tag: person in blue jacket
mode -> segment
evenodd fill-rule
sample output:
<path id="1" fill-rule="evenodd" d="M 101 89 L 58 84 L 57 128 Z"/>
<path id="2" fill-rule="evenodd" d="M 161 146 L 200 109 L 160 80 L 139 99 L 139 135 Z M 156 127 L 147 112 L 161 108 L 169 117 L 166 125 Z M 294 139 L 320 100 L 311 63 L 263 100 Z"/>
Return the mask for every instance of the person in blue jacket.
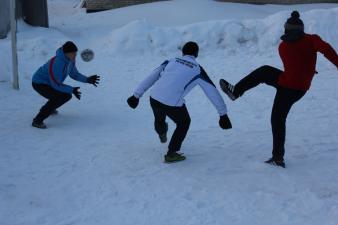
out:
<path id="1" fill-rule="evenodd" d="M 69 76 L 73 79 L 80 82 L 91 84 L 95 86 L 99 83 L 100 77 L 96 75 L 87 77 L 81 74 L 76 68 L 75 61 L 78 49 L 76 45 L 72 42 L 68 41 L 60 48 L 56 51 L 56 56 L 52 58 L 45 64 L 38 69 L 33 76 L 32 81 L 33 89 L 48 100 L 46 104 L 41 108 L 39 112 L 33 120 L 32 126 L 37 128 L 44 129 L 48 127 L 44 124 L 44 120 L 53 114 L 57 114 L 57 109 L 72 98 L 72 94 L 80 100 L 81 96 L 80 87 L 74 87 L 64 84 L 65 79 Z"/>

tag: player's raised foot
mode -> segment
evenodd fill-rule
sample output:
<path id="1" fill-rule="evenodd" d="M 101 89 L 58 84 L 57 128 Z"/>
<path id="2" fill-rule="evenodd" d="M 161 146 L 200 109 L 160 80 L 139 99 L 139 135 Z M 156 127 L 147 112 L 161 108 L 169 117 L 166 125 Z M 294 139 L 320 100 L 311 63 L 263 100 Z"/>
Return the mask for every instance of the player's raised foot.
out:
<path id="1" fill-rule="evenodd" d="M 220 82 L 220 86 L 224 93 L 233 101 L 234 101 L 239 97 L 234 94 L 235 86 L 231 84 L 225 80 L 223 79 L 221 79 Z"/>
<path id="2" fill-rule="evenodd" d="M 165 163 L 173 163 L 183 161 L 187 158 L 182 154 L 178 153 L 170 153 L 166 155 L 165 156 Z"/>
<path id="3" fill-rule="evenodd" d="M 159 135 L 160 141 L 162 143 L 166 143 L 167 141 L 167 137 L 168 127 L 168 123 L 165 123 L 165 133 Z"/>
<path id="4" fill-rule="evenodd" d="M 41 122 L 33 120 L 32 125 L 33 127 L 41 129 L 45 129 L 48 127 L 42 122 Z"/>
<path id="5" fill-rule="evenodd" d="M 53 116 L 58 115 L 60 113 L 56 110 L 55 110 L 50 114 Z"/>
<path id="6" fill-rule="evenodd" d="M 283 168 L 287 168 L 286 167 L 284 160 L 276 160 L 272 158 L 264 162 L 266 163 L 274 166 L 278 166 Z"/>

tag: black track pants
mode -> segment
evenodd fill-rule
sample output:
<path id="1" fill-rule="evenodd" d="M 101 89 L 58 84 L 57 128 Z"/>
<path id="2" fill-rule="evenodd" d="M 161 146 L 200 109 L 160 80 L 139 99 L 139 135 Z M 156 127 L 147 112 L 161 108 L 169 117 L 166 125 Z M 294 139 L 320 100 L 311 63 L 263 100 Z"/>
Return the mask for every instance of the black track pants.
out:
<path id="1" fill-rule="evenodd" d="M 176 123 L 176 128 L 173 134 L 169 144 L 168 151 L 169 154 L 179 151 L 189 129 L 190 123 L 191 122 L 189 114 L 185 105 L 181 107 L 174 107 L 165 105 L 160 102 L 156 100 L 151 98 L 150 103 L 154 114 L 155 120 L 155 124 L 154 122 L 156 132 L 160 135 L 166 132 L 166 118 L 167 116 Z"/>
<path id="2" fill-rule="evenodd" d="M 261 83 L 264 83 L 277 89 L 273 105 L 271 116 L 271 120 L 273 139 L 273 149 L 272 153 L 275 160 L 284 160 L 285 148 L 286 124 L 286 120 L 289 112 L 294 103 L 300 100 L 306 93 L 306 91 L 296 90 L 280 87 L 278 84 L 278 79 L 282 71 L 276 68 L 269 66 L 262 66 L 251 73 L 235 85 L 235 95 L 241 96 L 247 91 L 257 86 Z"/>
<path id="3" fill-rule="evenodd" d="M 47 103 L 40 109 L 40 111 L 34 119 L 34 120 L 38 122 L 42 122 L 47 118 L 49 117 L 52 112 L 67 102 L 72 98 L 72 95 L 67 93 L 60 92 L 54 89 L 48 85 L 32 83 L 34 90 L 47 99 L 48 99 Z"/>

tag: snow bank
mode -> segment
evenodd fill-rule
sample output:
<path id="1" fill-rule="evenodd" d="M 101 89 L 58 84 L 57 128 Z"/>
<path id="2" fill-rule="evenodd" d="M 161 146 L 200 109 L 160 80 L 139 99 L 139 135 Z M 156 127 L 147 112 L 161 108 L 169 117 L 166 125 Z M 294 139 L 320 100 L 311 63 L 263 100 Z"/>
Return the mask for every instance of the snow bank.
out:
<path id="1" fill-rule="evenodd" d="M 180 49 L 183 43 L 190 40 L 196 41 L 200 44 L 202 51 L 209 51 L 224 50 L 233 53 L 240 51 L 245 51 L 257 53 L 264 53 L 272 48 L 276 48 L 280 41 L 280 37 L 283 32 L 283 26 L 290 13 L 289 11 L 274 14 L 264 19 L 208 21 L 180 27 L 159 27 L 151 25 L 148 21 L 144 20 L 134 21 L 123 27 L 115 30 L 105 37 L 99 40 L 94 46 L 97 48 L 104 48 L 107 54 L 114 53 L 139 54 L 147 52 L 168 54 Z M 338 20 L 338 8 L 334 8 L 329 10 L 313 10 L 305 13 L 301 16 L 305 23 L 306 32 L 311 33 L 317 33 L 324 39 L 337 46 L 337 29 L 334 29 Z"/>
<path id="2" fill-rule="evenodd" d="M 283 24 L 290 15 L 290 11 L 284 11 L 271 15 L 263 19 L 248 19 L 218 20 L 202 22 L 181 26 L 171 27 L 155 26 L 147 20 L 139 20 L 131 22 L 117 29 L 109 28 L 105 25 L 101 27 L 94 26 L 90 32 L 86 29 L 78 28 L 68 32 L 59 28 L 52 27 L 48 29 L 32 27 L 21 22 L 19 23 L 18 44 L 20 72 L 25 78 L 29 79 L 34 71 L 30 71 L 32 67 L 36 68 L 45 62 L 46 58 L 51 57 L 59 46 L 64 42 L 68 40 L 73 40 L 79 45 L 80 49 L 87 48 L 91 48 L 97 53 L 98 59 L 102 60 L 106 57 L 125 55 L 154 54 L 166 56 L 179 53 L 182 46 L 186 41 L 192 40 L 198 42 L 201 48 L 201 53 L 212 53 L 216 51 L 220 51 L 224 54 L 237 54 L 237 53 L 254 55 L 255 54 L 266 55 L 276 54 L 276 48 L 280 41 L 280 37 L 283 32 Z M 334 47 L 338 47 L 338 31 L 334 28 L 338 21 L 338 7 L 330 9 L 319 9 L 307 11 L 302 14 L 302 18 L 305 22 L 306 32 L 319 34 L 325 40 L 331 43 Z M 0 80 L 8 81 L 10 77 L 11 64 L 10 39 L 0 41 L 1 47 L 5 53 L 1 57 L 3 64 L 0 68 Z M 86 23 L 90 26 L 90 15 L 84 15 Z M 63 22 L 60 26 L 63 28 Z"/>

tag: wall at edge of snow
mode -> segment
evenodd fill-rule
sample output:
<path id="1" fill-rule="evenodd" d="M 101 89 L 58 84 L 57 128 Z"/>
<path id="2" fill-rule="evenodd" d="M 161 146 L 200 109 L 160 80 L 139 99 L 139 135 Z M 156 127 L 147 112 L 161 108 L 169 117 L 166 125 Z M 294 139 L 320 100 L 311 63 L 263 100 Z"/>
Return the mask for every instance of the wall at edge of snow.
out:
<path id="1" fill-rule="evenodd" d="M 85 4 L 84 4 L 88 12 L 89 11 L 94 11 L 105 10 L 110 9 L 124 7 L 139 4 L 150 3 L 160 1 L 167 1 L 165 0 L 84 0 Z"/>
<path id="2" fill-rule="evenodd" d="M 225 2 L 230 2 L 241 3 L 260 4 L 301 4 L 320 3 L 338 3 L 338 0 L 216 0 L 214 1 Z"/>

